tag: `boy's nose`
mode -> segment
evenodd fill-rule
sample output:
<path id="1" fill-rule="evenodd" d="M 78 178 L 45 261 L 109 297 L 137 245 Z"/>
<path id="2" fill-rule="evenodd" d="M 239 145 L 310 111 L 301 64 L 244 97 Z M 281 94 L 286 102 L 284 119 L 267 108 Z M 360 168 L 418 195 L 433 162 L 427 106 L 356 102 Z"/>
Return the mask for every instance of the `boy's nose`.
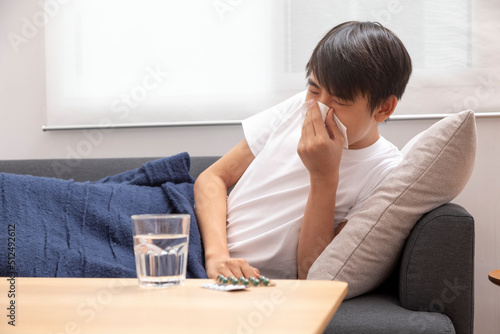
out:
<path id="1" fill-rule="evenodd" d="M 330 97 L 325 96 L 321 96 L 315 99 L 317 100 L 315 101 L 320 102 L 328 106 L 328 108 L 332 108 Z"/>

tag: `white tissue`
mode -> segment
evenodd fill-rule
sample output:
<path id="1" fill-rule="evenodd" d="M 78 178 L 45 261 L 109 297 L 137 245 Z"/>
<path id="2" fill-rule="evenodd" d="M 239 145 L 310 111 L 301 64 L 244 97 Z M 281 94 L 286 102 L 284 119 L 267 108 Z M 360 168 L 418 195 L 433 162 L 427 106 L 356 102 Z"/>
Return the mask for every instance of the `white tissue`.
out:
<path id="1" fill-rule="evenodd" d="M 333 113 L 333 117 L 338 128 L 344 138 L 344 146 L 342 146 L 346 149 L 348 149 L 349 145 L 348 146 L 347 130 L 346 126 L 339 120 L 335 113 Z"/>
<path id="2" fill-rule="evenodd" d="M 337 116 L 333 112 L 333 117 L 338 128 L 344 138 L 344 144 L 343 148 L 348 149 L 348 145 L 347 130 L 346 126 L 339 120 Z M 320 102 L 317 102 L 321 112 L 322 113 L 323 121 L 325 121 L 327 112 L 328 112 L 329 108 L 324 104 Z"/>

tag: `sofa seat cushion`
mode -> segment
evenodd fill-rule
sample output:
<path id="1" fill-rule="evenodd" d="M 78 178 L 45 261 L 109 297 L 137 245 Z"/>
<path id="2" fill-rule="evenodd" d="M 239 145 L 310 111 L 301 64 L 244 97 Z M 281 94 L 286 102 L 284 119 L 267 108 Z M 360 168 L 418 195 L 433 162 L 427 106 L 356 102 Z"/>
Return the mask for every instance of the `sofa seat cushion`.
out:
<path id="1" fill-rule="evenodd" d="M 417 333 L 421 334 L 456 333 L 450 318 L 443 314 L 432 312 L 423 312 L 407 310 L 400 306 L 397 296 L 375 291 L 370 293 L 344 301 L 328 325 L 324 333 L 330 333 L 341 334 L 345 333 L 368 334 L 384 334 Z"/>

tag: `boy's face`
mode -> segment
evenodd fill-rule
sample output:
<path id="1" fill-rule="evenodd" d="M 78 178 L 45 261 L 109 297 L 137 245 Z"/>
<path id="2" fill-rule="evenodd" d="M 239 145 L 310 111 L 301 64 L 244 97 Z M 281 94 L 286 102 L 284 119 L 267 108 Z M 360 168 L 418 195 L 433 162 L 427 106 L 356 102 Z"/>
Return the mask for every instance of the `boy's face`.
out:
<path id="1" fill-rule="evenodd" d="M 343 101 L 336 97 L 329 94 L 326 89 L 321 87 L 313 75 L 308 78 L 308 85 L 307 90 L 306 101 L 313 99 L 324 104 L 333 109 L 333 111 L 342 123 L 346 126 L 349 146 L 349 149 L 359 149 L 367 147 L 376 142 L 379 138 L 377 114 L 377 109 L 372 114 L 368 106 L 368 101 L 364 96 L 360 95 L 353 101 Z"/>

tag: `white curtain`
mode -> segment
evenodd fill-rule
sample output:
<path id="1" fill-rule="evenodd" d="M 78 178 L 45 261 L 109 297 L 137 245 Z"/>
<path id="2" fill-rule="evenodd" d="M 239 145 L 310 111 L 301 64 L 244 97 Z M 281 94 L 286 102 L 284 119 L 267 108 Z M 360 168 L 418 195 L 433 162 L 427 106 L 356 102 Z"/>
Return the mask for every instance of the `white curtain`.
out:
<path id="1" fill-rule="evenodd" d="M 418 1 L 404 0 L 341 1 L 333 0 L 193 0 L 187 1 L 153 0 L 48 0 L 45 5 L 47 14 L 55 2 L 60 1 L 56 14 L 48 17 L 46 28 L 47 126 L 104 125 L 201 122 L 231 122 L 240 120 L 275 104 L 305 88 L 304 67 L 315 45 L 328 30 L 339 23 L 350 20 L 378 21 L 395 32 L 407 47 L 413 60 L 414 70 L 405 94 L 397 110 L 398 114 L 447 113 L 473 108 L 477 112 L 500 111 L 500 95 L 498 91 L 500 45 L 495 34 L 499 31 L 500 2 L 483 0 L 422 0 Z"/>

